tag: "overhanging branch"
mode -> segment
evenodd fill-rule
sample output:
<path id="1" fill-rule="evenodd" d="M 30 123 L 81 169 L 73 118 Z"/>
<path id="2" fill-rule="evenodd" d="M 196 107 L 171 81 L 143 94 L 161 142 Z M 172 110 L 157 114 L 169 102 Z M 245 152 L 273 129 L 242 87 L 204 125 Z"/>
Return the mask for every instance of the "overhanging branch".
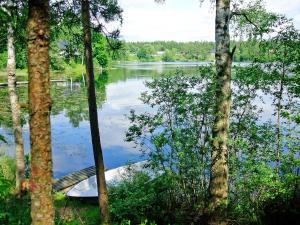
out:
<path id="1" fill-rule="evenodd" d="M 249 24 L 253 25 L 258 31 L 259 29 L 259 27 L 249 18 L 247 14 L 243 12 L 235 11 L 236 12 L 232 12 L 230 18 L 230 19 L 234 16 L 243 16 Z"/>
<path id="2" fill-rule="evenodd" d="M 93 16 L 96 20 L 98 26 L 97 26 L 101 33 L 101 30 L 104 35 L 104 37 L 105 37 L 108 44 L 111 50 L 114 51 L 120 48 L 119 47 L 118 45 L 117 47 L 113 45 L 113 44 L 109 38 L 110 35 L 113 39 L 117 39 L 115 38 L 119 35 L 118 33 L 120 32 L 116 31 L 118 32 L 109 32 L 106 28 L 99 20 L 95 13 L 91 10 L 91 12 Z"/>
<path id="3" fill-rule="evenodd" d="M 231 58 L 233 58 L 235 52 L 237 47 L 235 44 L 230 54 Z"/>

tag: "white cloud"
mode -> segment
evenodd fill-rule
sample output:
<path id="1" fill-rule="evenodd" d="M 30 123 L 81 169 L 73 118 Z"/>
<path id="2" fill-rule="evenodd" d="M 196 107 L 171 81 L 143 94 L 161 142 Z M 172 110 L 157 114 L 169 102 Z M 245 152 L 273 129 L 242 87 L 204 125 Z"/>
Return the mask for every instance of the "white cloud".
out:
<path id="1" fill-rule="evenodd" d="M 184 1 L 180 0 L 166 0 L 166 4 L 158 4 L 153 1 L 155 0 L 119 0 L 120 4 L 124 10 L 123 16 L 124 18 L 123 25 L 121 29 L 121 34 L 122 38 L 128 41 L 143 41 L 166 40 L 186 41 L 207 40 L 214 41 L 214 11 L 211 7 L 210 1 L 206 0 L 200 8 L 199 0 L 188 0 Z M 300 0 L 289 1 L 287 0 L 266 0 L 266 8 L 271 11 L 278 13 L 285 14 L 290 18 L 293 18 L 297 28 L 300 28 Z"/>
<path id="2" fill-rule="evenodd" d="M 297 29 L 300 29 L 300 0 L 267 0 L 266 8 L 268 11 L 275 12 L 277 13 L 286 15 L 288 18 L 293 19 L 293 21 Z"/>
<path id="3" fill-rule="evenodd" d="M 294 1 L 286 0 L 267 0 L 266 2 L 266 6 L 267 10 L 278 13 L 287 14 L 291 14 L 294 12 L 292 11 L 297 11 L 299 14 L 300 5 L 300 1 L 298 0 L 292 0 Z"/>
<path id="4" fill-rule="evenodd" d="M 154 0 L 128 0 L 130 1 L 122 0 L 120 3 L 124 10 L 123 17 L 124 15 L 124 22 L 121 30 L 121 34 L 125 40 L 136 41 L 172 40 L 181 41 L 193 41 L 201 39 L 206 40 L 213 39 L 213 27 L 209 26 L 214 20 L 207 4 L 200 8 L 197 0 L 190 1 L 186 6 L 182 7 L 173 0 L 167 0 L 165 4 L 160 4 L 154 3 Z"/>

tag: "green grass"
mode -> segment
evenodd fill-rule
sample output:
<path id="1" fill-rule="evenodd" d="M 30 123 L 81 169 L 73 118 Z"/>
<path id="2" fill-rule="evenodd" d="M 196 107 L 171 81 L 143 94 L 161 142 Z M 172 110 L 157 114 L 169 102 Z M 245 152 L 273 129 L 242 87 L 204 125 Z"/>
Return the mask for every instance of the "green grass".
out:
<path id="1" fill-rule="evenodd" d="M 100 224 L 100 215 L 98 205 L 96 199 L 92 200 L 83 200 L 71 198 L 67 198 L 61 193 L 57 193 L 54 195 L 55 215 L 55 225 L 96 225 Z M 21 199 L 16 198 L 13 196 L 9 196 L 8 198 L 0 200 L 0 225 L 31 225 L 30 206 L 30 197 L 28 193 Z M 124 219 L 121 223 L 113 222 L 114 225 L 129 225 L 134 224 L 129 220 Z M 137 224 L 144 225 L 153 225 L 155 224 L 145 220 Z"/>
<path id="2" fill-rule="evenodd" d="M 20 81 L 24 81 L 28 79 L 28 76 L 27 69 L 18 69 L 16 70 L 17 80 Z M 6 69 L 0 69 L 0 83 L 6 83 L 7 81 L 7 73 Z"/>
<path id="3" fill-rule="evenodd" d="M 65 197 L 62 193 L 57 193 L 54 195 L 55 215 L 55 224 L 64 225 L 79 225 L 83 224 L 88 225 L 95 225 L 100 223 L 99 211 L 96 201 L 92 202 L 82 201 L 78 199 L 69 199 Z M 30 207 L 30 198 L 29 194 L 27 194 L 20 199 L 15 197 L 12 195 L 0 200 L 0 225 L 27 225 L 31 224 Z"/>
<path id="4" fill-rule="evenodd" d="M 71 78 L 76 81 L 77 80 L 82 80 L 82 73 L 85 73 L 85 69 L 84 65 L 73 63 L 69 64 L 64 64 L 62 70 L 51 70 L 50 73 L 50 78 L 53 79 L 64 79 L 66 80 Z M 28 79 L 28 73 L 27 69 L 17 69 L 16 71 L 17 81 L 27 81 Z M 0 69 L 0 83 L 6 83 L 7 81 L 7 73 L 6 69 Z M 98 73 L 99 69 L 98 65 L 96 63 L 94 64 L 95 70 L 94 68 L 95 73 Z"/>
<path id="5" fill-rule="evenodd" d="M 96 199 L 95 201 L 84 201 L 79 199 L 75 199 L 67 198 L 61 193 L 56 193 L 54 197 L 54 201 L 56 212 L 56 224 L 67 225 L 78 225 L 82 224 L 91 225 L 99 224 L 100 222 L 99 210 Z"/>
<path id="6" fill-rule="evenodd" d="M 30 199 L 29 195 L 24 195 L 22 199 L 17 198 L 12 195 L 0 200 L 0 224 L 6 225 L 24 225 L 31 224 L 30 209 Z"/>

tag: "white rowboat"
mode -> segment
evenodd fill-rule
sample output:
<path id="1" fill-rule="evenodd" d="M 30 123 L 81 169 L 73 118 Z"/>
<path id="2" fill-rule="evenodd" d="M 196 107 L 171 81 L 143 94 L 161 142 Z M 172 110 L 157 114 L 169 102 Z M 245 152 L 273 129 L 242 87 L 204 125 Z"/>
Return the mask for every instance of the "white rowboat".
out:
<path id="1" fill-rule="evenodd" d="M 123 166 L 113 169 L 109 170 L 105 172 L 105 177 L 107 185 L 117 183 L 123 180 L 127 177 L 134 171 L 141 172 L 145 172 L 149 173 L 153 175 L 145 166 L 147 163 L 147 161 L 142 161 L 129 165 Z M 96 175 L 94 175 L 78 183 L 66 193 L 67 196 L 72 197 L 97 197 L 98 195 L 96 179 Z"/>

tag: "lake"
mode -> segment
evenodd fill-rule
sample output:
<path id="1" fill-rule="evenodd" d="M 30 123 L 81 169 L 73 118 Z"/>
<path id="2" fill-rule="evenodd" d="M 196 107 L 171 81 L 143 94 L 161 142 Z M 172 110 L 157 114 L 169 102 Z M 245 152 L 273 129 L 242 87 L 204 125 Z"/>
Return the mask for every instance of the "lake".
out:
<path id="1" fill-rule="evenodd" d="M 197 65 L 202 65 L 207 63 L 128 63 L 126 64 L 119 64 L 106 74 L 97 75 L 95 79 L 98 109 L 99 122 L 105 165 L 107 169 L 117 167 L 125 164 L 129 161 L 139 161 L 143 159 L 138 148 L 135 148 L 134 144 L 124 141 L 125 133 L 130 124 L 126 116 L 131 109 L 141 112 L 150 110 L 139 99 L 141 93 L 146 90 L 145 82 L 159 76 L 163 73 L 174 71 L 178 68 L 192 72 L 197 71 Z M 71 172 L 79 170 L 94 165 L 88 118 L 88 108 L 86 96 L 86 89 L 81 82 L 73 82 L 73 86 L 58 83 L 51 86 L 51 93 L 53 102 L 51 120 L 53 163 L 53 172 L 55 178 L 65 175 Z M 0 151 L 13 156 L 14 148 L 14 144 L 13 137 L 9 122 L 5 122 L 10 115 L 8 96 L 6 89 L 1 87 L 0 104 L 0 121 L 1 123 L 0 132 L 6 139 L 8 143 L 0 143 Z M 23 133 L 25 153 L 29 153 L 30 148 L 29 143 L 29 127 L 27 122 L 28 116 L 25 111 L 23 114 Z M 27 100 L 27 87 L 18 87 L 21 103 Z"/>
<path id="2" fill-rule="evenodd" d="M 118 167 L 124 165 L 129 161 L 134 162 L 145 159 L 139 150 L 133 143 L 129 143 L 124 140 L 126 131 L 130 125 L 129 120 L 127 116 L 132 108 L 138 112 L 143 112 L 153 110 L 153 109 L 143 104 L 139 98 L 142 92 L 146 91 L 145 82 L 160 76 L 165 73 L 169 73 L 177 69 L 181 69 L 193 73 L 197 73 L 197 69 L 199 65 L 209 64 L 201 61 L 201 63 L 134 63 L 118 64 L 113 67 L 109 72 L 101 74 L 96 74 L 95 81 L 97 100 L 100 131 L 104 157 L 105 165 L 107 169 Z M 65 83 L 54 83 L 51 87 L 51 93 L 53 102 L 51 116 L 52 147 L 53 155 L 53 172 L 55 178 L 77 171 L 90 166 L 94 164 L 88 117 L 88 107 L 86 95 L 86 88 L 80 76 L 71 82 Z M 0 143 L 0 153 L 14 156 L 14 143 L 10 120 L 11 114 L 9 107 L 9 98 L 6 88 L 0 88 L 0 134 L 4 136 L 8 143 Z M 262 110 L 260 116 L 259 123 L 269 120 L 275 120 L 274 111 L 273 99 L 270 95 L 257 90 L 258 96 L 254 101 L 255 105 Z M 23 133 L 25 153 L 29 153 L 30 148 L 29 143 L 29 127 L 27 122 L 28 116 L 26 110 L 22 110 L 22 115 Z M 27 86 L 19 86 L 18 90 L 21 102 L 27 102 Z M 238 88 L 233 84 L 233 89 Z"/>

